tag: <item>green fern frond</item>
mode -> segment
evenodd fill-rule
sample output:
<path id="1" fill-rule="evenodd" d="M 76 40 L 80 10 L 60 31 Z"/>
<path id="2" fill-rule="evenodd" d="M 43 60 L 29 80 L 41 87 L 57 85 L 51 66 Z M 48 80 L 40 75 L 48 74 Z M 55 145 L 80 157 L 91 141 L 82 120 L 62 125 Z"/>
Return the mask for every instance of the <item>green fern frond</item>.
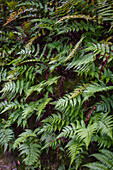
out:
<path id="1" fill-rule="evenodd" d="M 8 105 L 8 102 L 6 100 L 0 103 L 0 110 L 1 110 Z"/>
<path id="2" fill-rule="evenodd" d="M 20 147 L 20 144 L 25 142 L 27 138 L 32 137 L 36 137 L 36 135 L 33 131 L 32 133 L 32 130 L 28 129 L 25 129 L 25 132 L 21 133 L 17 139 L 15 141 L 13 145 L 13 147 L 14 149 L 18 147 L 19 145 Z"/>
<path id="3" fill-rule="evenodd" d="M 74 138 L 75 139 L 70 140 L 65 147 L 65 149 L 66 147 L 68 151 L 67 151 L 69 155 L 71 158 L 71 159 L 70 166 L 76 158 L 76 157 L 82 150 L 82 146 L 85 144 L 81 143 Z"/>
<path id="4" fill-rule="evenodd" d="M 5 95 L 9 95 L 10 98 L 14 98 L 17 93 L 21 93 L 19 94 L 21 95 L 24 89 L 24 79 L 20 80 L 18 80 L 15 82 L 16 81 L 11 81 L 11 80 L 5 84 L 5 85 L 0 92 L 0 93 L 4 93 L 2 95 L 3 98 Z"/>
<path id="5" fill-rule="evenodd" d="M 45 87 L 48 87 L 55 83 L 56 84 L 57 83 L 59 78 L 61 77 L 59 76 L 57 77 L 55 77 L 51 78 L 46 81 L 45 80 L 34 86 L 32 86 L 27 90 L 26 90 L 25 94 L 26 92 L 26 98 L 27 98 L 35 91 L 37 91 L 37 94 L 41 92 Z"/>
<path id="6" fill-rule="evenodd" d="M 99 151 L 101 152 L 99 153 L 97 153 L 90 155 L 93 156 L 99 161 L 97 162 L 90 163 L 83 165 L 87 167 L 88 167 L 93 170 L 94 169 L 98 170 L 103 169 L 104 170 L 111 169 L 112 170 L 113 168 L 113 160 L 112 162 L 113 157 L 113 153 L 111 151 L 104 149 Z"/>
<path id="7" fill-rule="evenodd" d="M 28 143 L 29 142 L 24 143 L 19 146 L 20 155 L 24 155 L 26 157 L 22 160 L 26 163 L 25 164 L 30 166 L 37 162 L 38 158 L 39 160 L 40 154 L 40 149 L 42 147 L 38 144 L 31 141 Z"/>
<path id="8" fill-rule="evenodd" d="M 6 81 L 7 77 L 6 79 L 7 75 L 7 70 L 6 68 L 5 70 L 3 66 L 0 71 L 0 82 L 5 81 Z"/>
<path id="9" fill-rule="evenodd" d="M 98 122 L 98 130 L 100 130 L 102 134 L 105 134 L 112 138 L 112 134 L 113 124 L 113 116 L 111 115 L 108 116 L 108 113 L 107 113 L 103 115 L 102 114 L 99 121 Z"/>
<path id="10" fill-rule="evenodd" d="M 18 101 L 14 101 L 16 102 L 11 102 L 11 103 L 6 105 L 5 109 L 1 112 L 1 114 L 9 110 L 14 108 L 15 109 L 22 107 L 21 106 Z"/>
<path id="11" fill-rule="evenodd" d="M 59 98 L 56 102 L 50 103 L 56 106 L 54 107 L 57 109 L 63 108 L 61 109 L 68 107 L 68 105 L 72 105 L 70 106 L 75 107 L 77 103 L 77 99 L 75 98 L 72 99 L 72 97 L 71 99 L 72 93 L 68 94 L 66 94 L 63 98 Z"/>
<path id="12" fill-rule="evenodd" d="M 40 105 L 36 108 L 37 113 L 35 114 L 37 114 L 37 118 L 39 118 L 42 112 L 46 106 L 52 99 L 53 98 L 49 98 L 45 97 L 42 101 Z"/>
<path id="13" fill-rule="evenodd" d="M 61 133 L 57 136 L 57 139 L 63 137 L 68 138 L 66 137 L 72 138 L 76 135 L 77 131 L 77 129 L 74 123 L 73 124 L 72 122 L 70 127 L 69 125 L 63 128 Z"/>
<path id="14" fill-rule="evenodd" d="M 83 50 L 82 51 L 81 55 L 76 56 L 78 55 L 76 54 L 73 58 L 73 60 L 69 63 L 65 64 L 67 65 L 67 69 L 69 69 L 74 68 L 79 74 L 85 72 L 83 71 L 88 71 L 90 70 L 93 63 L 96 59 L 96 56 L 99 55 L 101 60 L 102 57 L 103 59 L 107 57 L 109 53 L 110 57 L 108 60 L 108 62 L 112 60 L 112 51 L 111 49 L 112 45 L 105 43 L 96 43 L 98 44 L 92 43 L 87 43 L 87 47 Z"/>
<path id="15" fill-rule="evenodd" d="M 94 83 L 91 84 L 87 87 L 86 88 L 83 92 L 82 94 L 84 98 L 84 101 L 88 99 L 90 97 L 94 95 L 94 93 L 97 93 L 98 92 L 112 90 L 113 88 L 113 86 L 105 86 L 103 83 L 102 85 L 97 83 L 92 82 Z"/>
<path id="16" fill-rule="evenodd" d="M 113 155 L 111 151 L 104 149 L 102 149 L 99 151 L 111 160 L 113 160 Z"/>
<path id="17" fill-rule="evenodd" d="M 109 2 L 104 2 L 106 3 L 102 3 L 98 9 L 98 16 L 102 18 L 103 21 L 111 21 L 109 22 L 113 21 L 113 12 L 112 3 L 110 4 L 107 3 Z"/>
<path id="18" fill-rule="evenodd" d="M 31 112 L 33 114 L 34 109 L 35 111 L 36 105 L 33 103 L 28 104 L 30 105 L 26 105 L 24 109 L 23 108 L 22 118 L 25 119 L 26 119 Z"/>
<path id="19" fill-rule="evenodd" d="M 1 144 L 4 148 L 4 153 L 6 151 L 10 143 L 13 143 L 14 137 L 14 133 L 12 129 L 7 128 L 3 128 L 1 129 L 0 130 L 0 146 Z"/>
<path id="20" fill-rule="evenodd" d="M 52 132 L 52 133 L 48 131 L 49 132 L 44 132 L 41 136 L 41 141 L 45 141 L 45 142 L 44 146 L 40 149 L 43 150 L 47 148 L 51 147 L 55 149 L 57 148 L 60 143 L 60 140 L 57 140 L 56 137 L 55 133 Z"/>
<path id="21" fill-rule="evenodd" d="M 61 115 L 60 113 L 56 113 L 58 114 L 53 114 L 42 121 L 45 125 L 45 123 L 50 123 L 51 125 L 51 127 L 52 125 L 55 131 L 56 131 L 58 128 L 59 132 L 64 125 L 66 121 L 65 120 Z"/>
<path id="22" fill-rule="evenodd" d="M 87 128 L 83 128 L 81 125 L 81 128 L 77 130 L 77 135 L 78 139 L 79 139 L 85 143 L 86 147 L 87 150 L 93 136 L 97 129 L 97 123 L 93 123 L 95 124 L 89 125 L 88 124 Z"/>
<path id="23" fill-rule="evenodd" d="M 93 162 L 95 163 L 89 163 L 83 166 L 89 167 L 87 168 L 90 168 L 90 170 L 108 170 L 108 168 L 104 165 L 98 162 Z"/>
<path id="24" fill-rule="evenodd" d="M 93 141 L 97 142 L 100 149 L 101 148 L 109 148 L 113 145 L 113 141 L 112 140 L 109 136 L 105 135 L 97 135 L 93 137 Z"/>

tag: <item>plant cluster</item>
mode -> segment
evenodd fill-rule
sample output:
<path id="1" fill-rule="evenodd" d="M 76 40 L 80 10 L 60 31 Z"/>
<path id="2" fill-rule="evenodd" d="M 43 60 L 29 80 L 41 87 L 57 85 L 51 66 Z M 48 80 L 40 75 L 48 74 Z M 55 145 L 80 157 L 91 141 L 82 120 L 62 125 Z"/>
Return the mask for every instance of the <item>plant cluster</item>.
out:
<path id="1" fill-rule="evenodd" d="M 17 1 L 0 1 L 1 8 L 0 13 L 1 18 L 0 23 L 1 28 L 0 35 L 0 40 L 1 44 L 0 51 L 0 137 L 0 145 L 5 151 L 19 153 L 27 169 L 67 169 L 72 170 L 87 167 L 91 169 L 113 169 L 112 157 L 113 145 L 113 94 L 112 96 L 113 88 L 113 9 L 112 0 L 95 1 L 83 0 L 73 0 L 61 1 L 51 0 Z M 101 162 L 86 163 L 93 161 L 91 154 Z M 100 150 L 100 153 L 94 153 Z"/>

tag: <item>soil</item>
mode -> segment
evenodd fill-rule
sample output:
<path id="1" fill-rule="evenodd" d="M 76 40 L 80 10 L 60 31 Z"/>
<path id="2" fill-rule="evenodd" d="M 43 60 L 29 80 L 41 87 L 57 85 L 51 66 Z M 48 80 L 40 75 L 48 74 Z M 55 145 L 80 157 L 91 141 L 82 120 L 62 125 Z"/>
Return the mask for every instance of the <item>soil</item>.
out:
<path id="1" fill-rule="evenodd" d="M 16 162 L 14 160 L 10 154 L 8 152 L 7 154 L 5 153 L 4 155 L 0 157 L 0 170 L 17 170 Z"/>

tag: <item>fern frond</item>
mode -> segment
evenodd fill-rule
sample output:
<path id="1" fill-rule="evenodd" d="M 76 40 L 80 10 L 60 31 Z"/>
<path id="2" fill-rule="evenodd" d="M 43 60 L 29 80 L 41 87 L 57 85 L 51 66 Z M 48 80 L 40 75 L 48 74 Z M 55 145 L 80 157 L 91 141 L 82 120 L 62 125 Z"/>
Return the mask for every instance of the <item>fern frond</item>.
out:
<path id="1" fill-rule="evenodd" d="M 9 23 L 14 20 L 25 10 L 25 6 L 23 6 L 23 9 L 21 8 L 17 11 L 10 14 L 9 19 L 8 17 L 7 21 L 3 26 L 7 25 Z"/>
<path id="2" fill-rule="evenodd" d="M 26 119 L 29 114 L 32 113 L 33 114 L 34 109 L 35 111 L 36 105 L 34 103 L 30 103 L 28 106 L 27 104 L 23 110 L 22 117 L 24 119 Z"/>
<path id="3" fill-rule="evenodd" d="M 81 143 L 74 138 L 75 139 L 70 140 L 65 147 L 65 149 L 66 147 L 68 151 L 67 151 L 69 155 L 71 158 L 70 166 L 72 164 L 78 154 L 82 151 L 82 146 L 85 144 Z"/>
<path id="4" fill-rule="evenodd" d="M 86 100 L 93 95 L 93 94 L 98 92 L 112 90 L 113 88 L 113 86 L 106 86 L 102 84 L 103 85 L 95 83 L 94 82 L 87 87 L 86 88 L 83 92 L 82 94 L 84 98 L 84 102 Z"/>
<path id="5" fill-rule="evenodd" d="M 101 169 L 105 170 L 109 169 L 113 170 L 113 160 L 112 162 L 113 157 L 113 153 L 111 151 L 104 149 L 99 151 L 101 152 L 99 153 L 97 153 L 90 155 L 93 156 L 99 161 L 97 162 L 90 163 L 83 165 L 87 167 L 88 167 L 93 170 L 93 169 L 96 170 L 94 169 L 98 170 L 102 170 Z"/>
<path id="6" fill-rule="evenodd" d="M 27 142 L 20 145 L 19 147 L 20 155 L 25 155 L 26 157 L 22 160 L 26 163 L 25 164 L 30 166 L 37 162 L 37 161 L 40 156 L 40 148 L 41 146 L 39 144 L 35 143 L 34 144 L 31 140 L 30 143 L 27 143 Z"/>
<path id="7" fill-rule="evenodd" d="M 113 160 L 113 155 L 111 151 L 104 149 L 102 149 L 99 151 L 111 160 Z"/>
<path id="8" fill-rule="evenodd" d="M 74 98 L 80 94 L 82 94 L 82 93 L 85 89 L 86 88 L 90 85 L 88 84 L 83 84 L 83 86 L 80 86 L 73 91 L 75 92 L 73 92 L 71 97 L 70 98 L 70 99 Z"/>
<path id="9" fill-rule="evenodd" d="M 91 169 L 89 170 L 108 170 L 105 165 L 102 164 L 98 162 L 93 162 L 95 163 L 90 163 L 83 165 L 85 166 L 89 168 Z"/>
<path id="10" fill-rule="evenodd" d="M 104 165 L 110 169 L 112 169 L 113 168 L 113 164 L 111 159 L 108 158 L 110 157 L 107 157 L 103 152 L 102 154 L 96 153 L 97 154 L 92 154 L 92 156 L 94 156 L 97 160 L 98 158 L 98 162 L 99 161 Z"/>
<path id="11" fill-rule="evenodd" d="M 68 138 L 66 137 L 72 138 L 76 135 L 77 131 L 77 129 L 74 123 L 71 123 L 71 126 L 67 125 L 69 126 L 64 127 L 62 131 L 57 137 L 57 139 L 63 137 Z"/>
<path id="12" fill-rule="evenodd" d="M 72 58 L 73 55 L 77 50 L 85 37 L 82 37 L 79 41 L 75 46 L 71 53 L 69 55 L 64 61 L 66 62 L 67 61 L 71 58 Z"/>
<path id="13" fill-rule="evenodd" d="M 34 91 L 38 91 L 36 92 L 39 93 L 45 88 L 43 87 L 47 87 L 48 85 L 48 87 L 55 83 L 56 84 L 58 80 L 60 77 L 61 76 L 57 77 L 54 77 L 50 79 L 46 80 L 48 81 L 43 81 L 38 84 L 39 85 L 31 86 L 30 89 L 26 90 L 26 98 L 28 98 Z"/>
<path id="14" fill-rule="evenodd" d="M 28 129 L 25 129 L 25 132 L 21 133 L 17 139 L 15 141 L 13 145 L 13 147 L 14 149 L 18 147 L 19 145 L 20 147 L 20 144 L 25 142 L 27 138 L 32 137 L 36 137 L 36 135 L 33 131 L 32 133 L 32 130 Z"/>
<path id="15" fill-rule="evenodd" d="M 111 115 L 108 116 L 108 113 L 107 113 L 103 115 L 102 114 L 100 120 L 98 122 L 98 130 L 100 130 L 102 134 L 106 134 L 107 135 L 112 139 L 112 135 L 113 123 L 113 116 Z"/>
<path id="16" fill-rule="evenodd" d="M 113 12 L 112 3 L 110 4 L 106 1 L 105 3 L 101 3 L 101 4 L 98 9 L 98 16 L 102 18 L 103 21 L 111 21 L 109 22 L 113 21 Z"/>
<path id="17" fill-rule="evenodd" d="M 39 118 L 42 112 L 46 106 L 52 99 L 53 98 L 49 98 L 45 97 L 42 101 L 41 103 L 36 109 L 38 117 L 36 118 Z"/>
<path id="18" fill-rule="evenodd" d="M 69 15 L 71 16 L 67 16 L 63 17 L 54 24 L 57 24 L 64 20 L 72 18 L 78 19 L 76 18 L 82 19 L 80 18 L 88 20 L 93 20 L 95 17 L 96 16 L 92 17 L 85 15 Z"/>
<path id="19" fill-rule="evenodd" d="M 7 128 L 4 128 L 0 129 L 0 145 L 4 146 L 4 151 L 6 151 L 10 143 L 12 143 L 14 139 L 14 133 L 12 129 Z"/>
<path id="20" fill-rule="evenodd" d="M 56 137 L 55 133 L 52 133 L 48 131 L 49 132 L 44 132 L 41 136 L 41 141 L 45 141 L 45 143 L 41 150 L 43 150 L 47 148 L 51 147 L 56 149 L 58 146 L 59 143 L 60 145 L 60 140 L 57 140 Z"/>
<path id="21" fill-rule="evenodd" d="M 86 126 L 88 127 L 86 128 L 82 128 L 81 126 L 81 128 L 77 130 L 77 133 L 78 139 L 83 140 L 84 144 L 85 142 L 86 148 L 87 150 L 93 136 L 97 129 L 97 124 L 95 123 L 91 125 Z"/>
<path id="22" fill-rule="evenodd" d="M 58 114 L 53 114 L 42 121 L 45 125 L 45 123 L 50 123 L 52 127 L 53 127 L 55 131 L 58 129 L 60 131 L 62 127 L 63 127 L 65 123 L 65 119 L 62 117 L 60 113 L 56 113 Z"/>
<path id="23" fill-rule="evenodd" d="M 112 140 L 109 136 L 105 135 L 102 135 L 100 136 L 97 135 L 93 137 L 93 141 L 97 142 L 100 149 L 101 148 L 109 148 L 113 145 L 113 141 Z"/>
<path id="24" fill-rule="evenodd" d="M 11 102 L 11 103 L 6 105 L 5 109 L 1 112 L 1 114 L 9 110 L 14 108 L 15 109 L 22 107 L 21 106 L 18 101 L 14 101 L 16 102 Z"/>
<path id="25" fill-rule="evenodd" d="M 1 110 L 8 105 L 8 102 L 6 100 L 0 103 L 0 110 Z"/>
<path id="26" fill-rule="evenodd" d="M 3 66 L 0 71 L 0 82 L 5 81 L 6 81 L 7 73 L 7 69 L 3 69 L 5 68 Z"/>
<path id="27" fill-rule="evenodd" d="M 10 98 L 14 98 L 17 93 L 19 92 L 20 94 L 21 95 L 24 88 L 24 79 L 20 80 L 14 81 L 11 81 L 11 80 L 5 84 L 5 85 L 1 91 L 0 92 L 3 93 L 2 96 L 9 95 Z"/>

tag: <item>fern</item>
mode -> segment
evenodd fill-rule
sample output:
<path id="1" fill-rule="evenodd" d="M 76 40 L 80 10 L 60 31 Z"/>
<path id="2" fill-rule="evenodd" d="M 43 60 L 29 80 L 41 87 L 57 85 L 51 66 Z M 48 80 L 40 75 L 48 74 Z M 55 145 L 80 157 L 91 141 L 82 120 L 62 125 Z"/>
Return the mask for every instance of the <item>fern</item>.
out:
<path id="1" fill-rule="evenodd" d="M 67 126 L 63 128 L 62 132 L 57 136 L 57 139 L 63 137 L 67 138 L 68 136 L 70 138 L 75 136 L 76 134 L 76 129 L 77 131 L 75 124 L 71 124 L 71 126 L 67 125 Z"/>
<path id="2" fill-rule="evenodd" d="M 65 120 L 61 115 L 60 113 L 57 114 L 53 114 L 42 121 L 45 125 L 45 123 L 49 124 L 48 123 L 52 126 L 52 129 L 53 127 L 56 132 L 57 128 L 58 128 L 59 132 L 64 125 L 66 121 Z"/>
<path id="3" fill-rule="evenodd" d="M 112 140 L 109 136 L 105 135 L 102 134 L 101 136 L 99 135 L 93 137 L 93 141 L 97 142 L 100 149 L 101 148 L 109 148 L 113 145 L 113 141 Z"/>
<path id="4" fill-rule="evenodd" d="M 30 135 L 31 137 L 34 136 L 35 138 L 36 134 L 33 132 L 31 131 L 33 130 L 27 129 L 26 128 L 25 132 L 22 133 L 18 136 L 20 137 L 16 139 L 13 146 L 14 149 L 18 147 L 19 145 L 20 147 L 20 144 L 25 142 L 28 137 L 29 139 Z"/>
<path id="5" fill-rule="evenodd" d="M 64 147 L 68 149 L 68 153 L 71 158 L 71 159 L 70 166 L 76 158 L 78 154 L 82 151 L 82 146 L 85 144 L 78 142 L 80 141 L 75 140 L 77 139 L 75 138 L 71 140 L 70 140 L 66 146 Z"/>
<path id="6" fill-rule="evenodd" d="M 19 147 L 20 155 L 25 155 L 26 156 L 25 159 L 22 160 L 24 161 L 26 165 L 30 165 L 30 166 L 37 162 L 38 159 L 40 155 L 40 147 L 42 147 L 38 144 L 34 143 L 31 141 L 28 142 L 23 144 L 22 143 Z"/>
<path id="7" fill-rule="evenodd" d="M 45 1 L 35 0 L 32 2 L 28 1 L 14 2 L 8 2 L 4 1 L 4 5 L 0 0 L 0 24 L 1 28 L 0 35 L 0 39 L 1 43 L 0 52 L 0 115 L 1 122 L 0 127 L 0 144 L 6 152 L 15 149 L 20 153 L 27 169 L 45 169 L 48 167 L 51 169 L 59 168 L 51 165 L 55 162 L 54 166 L 59 166 L 59 162 L 65 165 L 60 168 L 65 167 L 71 169 L 82 169 L 82 159 L 85 163 L 87 159 L 84 155 L 86 150 L 93 153 L 96 148 L 108 148 L 109 150 L 105 156 L 104 150 L 98 163 L 92 163 L 94 169 L 112 169 L 110 162 L 107 159 L 109 154 L 111 158 L 112 143 L 113 122 L 112 112 L 113 106 L 113 96 L 111 95 L 113 90 L 113 39 L 112 35 L 113 19 L 113 8 L 111 0 L 97 1 L 73 0 L 65 1 Z"/>
<path id="8" fill-rule="evenodd" d="M 88 148 L 88 147 L 91 141 L 92 137 L 97 129 L 97 124 L 95 123 L 91 125 L 87 125 L 89 126 L 87 128 L 83 127 L 81 127 L 81 128 L 77 130 L 77 135 L 80 140 L 83 140 L 84 144 L 85 142 L 86 148 L 87 150 Z"/>
<path id="9" fill-rule="evenodd" d="M 108 86 L 108 87 L 103 84 L 104 85 L 96 84 L 98 83 L 93 83 L 87 87 L 86 88 L 83 92 L 84 102 L 86 100 L 95 93 L 97 92 L 104 91 L 112 90 L 113 87 L 112 86 Z"/>
<path id="10" fill-rule="evenodd" d="M 26 131 L 20 134 L 18 140 L 17 138 L 13 146 L 14 149 L 18 147 L 20 152 L 20 155 L 23 155 L 25 157 L 23 161 L 24 161 L 26 165 L 30 165 L 30 166 L 37 162 L 38 157 L 39 159 L 40 153 L 40 146 L 41 148 L 40 144 L 39 144 L 37 139 L 35 139 L 33 138 L 37 136 L 36 135 L 34 131 L 33 133 L 30 129 L 26 129 Z"/>
<path id="11" fill-rule="evenodd" d="M 99 169 L 97 170 L 104 169 L 113 169 L 113 163 L 112 162 L 113 156 L 112 152 L 111 152 L 107 150 L 103 149 L 104 150 L 100 150 L 100 153 L 92 154 L 92 156 L 94 156 L 99 162 L 90 163 L 83 165 L 91 169 Z"/>
<path id="12" fill-rule="evenodd" d="M 0 130 L 0 146 L 1 144 L 4 148 L 4 152 L 8 149 L 8 145 L 9 147 L 12 142 L 13 144 L 14 137 L 14 133 L 12 129 L 8 128 L 3 128 L 1 129 Z M 10 149 L 11 149 L 11 148 L 10 147 Z"/>
<path id="13" fill-rule="evenodd" d="M 103 115 L 100 115 L 100 119 L 99 116 L 97 117 L 99 118 L 98 121 L 98 130 L 101 131 L 101 132 L 103 135 L 106 134 L 112 139 L 112 135 L 113 121 L 113 116 L 111 115 L 108 116 L 108 113 L 107 113 Z"/>

